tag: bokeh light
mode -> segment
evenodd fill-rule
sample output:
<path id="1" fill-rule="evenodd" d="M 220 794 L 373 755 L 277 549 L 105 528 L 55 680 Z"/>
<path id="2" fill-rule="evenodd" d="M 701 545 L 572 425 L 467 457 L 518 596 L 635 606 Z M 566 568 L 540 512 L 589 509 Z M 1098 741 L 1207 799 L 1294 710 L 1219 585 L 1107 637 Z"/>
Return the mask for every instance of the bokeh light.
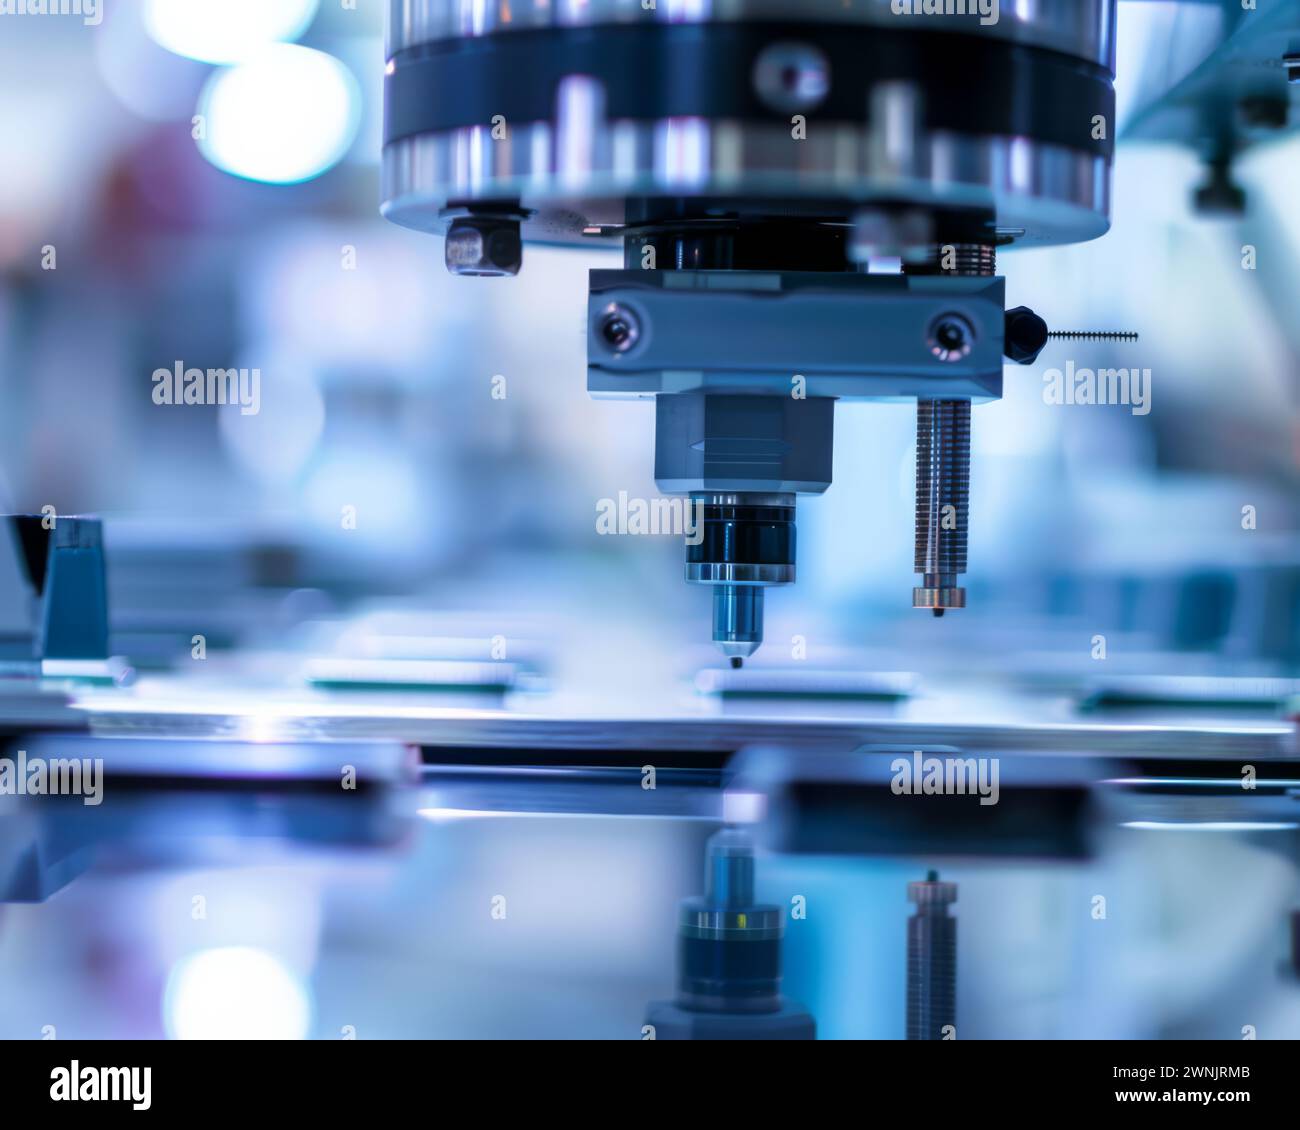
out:
<path id="1" fill-rule="evenodd" d="M 164 1019 L 168 1036 L 177 1039 L 305 1039 L 310 1030 L 311 1004 L 305 984 L 279 958 L 264 950 L 251 947 L 223 947 L 203 950 L 179 961 L 172 970 L 164 1000 Z"/>
<path id="2" fill-rule="evenodd" d="M 146 0 L 145 25 L 151 37 L 162 46 L 177 54 L 205 62 L 226 64 L 241 61 L 270 43 L 297 39 L 310 25 L 319 7 L 319 0 Z"/>
<path id="3" fill-rule="evenodd" d="M 267 46 L 245 61 L 216 73 L 204 89 L 198 108 L 206 129 L 197 141 L 204 156 L 220 169 L 246 179 L 278 184 L 297 183 L 322 174 L 342 159 L 355 138 L 360 119 L 360 88 L 349 70 L 338 60 L 323 52 L 288 44 Z"/>

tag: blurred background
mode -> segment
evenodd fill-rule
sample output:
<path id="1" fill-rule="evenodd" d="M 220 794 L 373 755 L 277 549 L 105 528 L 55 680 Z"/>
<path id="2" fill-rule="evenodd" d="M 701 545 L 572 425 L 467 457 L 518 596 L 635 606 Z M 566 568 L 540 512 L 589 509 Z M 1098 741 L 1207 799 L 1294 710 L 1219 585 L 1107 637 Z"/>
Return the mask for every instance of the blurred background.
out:
<path id="1" fill-rule="evenodd" d="M 586 270 L 614 260 L 533 247 L 517 280 L 456 279 L 444 271 L 442 241 L 388 224 L 378 216 L 384 5 L 377 0 L 107 0 L 99 26 L 72 17 L 0 17 L 0 511 L 104 516 L 114 653 L 129 658 L 144 687 L 301 688 L 301 657 L 387 654 L 392 638 L 528 640 L 528 709 L 653 717 L 662 703 L 703 712 L 691 679 L 710 662 L 706 594 L 682 584 L 678 539 L 600 536 L 595 522 L 600 499 L 654 496 L 652 407 L 589 398 L 584 382 Z M 1033 305 L 1053 326 L 1140 331 L 1138 343 L 1052 342 L 1034 367 L 1007 369 L 1005 399 L 974 410 L 969 608 L 959 616 L 919 619 L 910 607 L 914 429 L 909 405 L 842 404 L 837 412 L 834 488 L 799 507 L 800 582 L 769 600 L 767 662 L 905 670 L 940 685 L 950 673 L 1095 681 L 1097 636 L 1105 637 L 1106 674 L 1278 678 L 1300 674 L 1300 142 L 1290 135 L 1250 150 L 1235 168 L 1249 202 L 1243 217 L 1205 218 L 1190 203 L 1206 172 L 1191 150 L 1121 139 L 1110 235 L 1090 244 L 1003 255 L 1008 305 Z M 696 889 L 708 819 L 462 817 L 429 807 L 396 855 L 225 844 L 220 864 L 112 855 L 44 905 L 0 907 L 0 1036 L 38 1039 L 47 1026 L 84 1036 L 600 1036 L 638 1038 L 643 1002 L 671 994 L 674 903 Z M 1300 994 L 1276 986 L 1280 917 L 1297 886 L 1288 857 L 1252 841 L 1126 830 L 1089 866 L 1004 865 L 957 874 L 962 892 L 963 1007 L 969 1036 L 1235 1036 L 1243 1025 L 1300 1037 Z M 817 1013 L 825 1037 L 901 1035 L 906 864 L 773 856 L 762 881 L 776 902 L 804 893 L 812 910 L 788 932 L 787 989 Z M 1121 5 L 1120 134 L 1152 84 L 1173 76 L 1172 30 L 1200 17 L 1158 3 Z M 1042 373 L 1067 364 L 1151 369 L 1151 411 L 1047 403 Z M 156 405 L 152 373 L 176 366 L 259 369 L 261 410 Z M 1111 921 L 1091 922 L 1087 900 L 1111 892 Z M 204 636 L 212 664 L 194 672 L 194 636 Z M 484 909 L 497 892 L 511 898 L 505 923 Z M 990 709 L 981 692 L 952 709 Z"/>

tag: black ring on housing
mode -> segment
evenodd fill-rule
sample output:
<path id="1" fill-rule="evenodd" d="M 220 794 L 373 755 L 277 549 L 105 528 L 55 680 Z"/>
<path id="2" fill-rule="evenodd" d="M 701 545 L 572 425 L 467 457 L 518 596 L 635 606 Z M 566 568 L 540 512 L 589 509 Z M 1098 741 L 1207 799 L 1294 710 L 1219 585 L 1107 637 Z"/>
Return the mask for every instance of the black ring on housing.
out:
<path id="1" fill-rule="evenodd" d="M 781 941 L 779 936 L 748 940 L 738 930 L 731 938 L 705 938 L 682 935 L 678 938 L 679 992 L 686 1000 L 699 999 L 718 1001 L 717 1007 L 741 1005 L 745 1002 L 775 1002 L 778 996 L 781 977 L 780 951 Z"/>
<path id="2" fill-rule="evenodd" d="M 763 103 L 751 75 L 758 55 L 773 44 L 793 41 L 817 47 L 830 61 L 830 90 L 808 120 L 869 122 L 870 90 L 882 82 L 913 81 L 923 90 L 922 125 L 929 129 L 973 134 L 1023 137 L 1108 157 L 1112 155 L 1115 99 L 1112 74 L 1104 67 L 1051 50 L 971 34 L 894 28 L 775 22 L 734 24 L 659 24 L 537 29 L 500 35 L 446 39 L 397 52 L 386 77 L 384 144 L 417 135 L 491 124 L 496 115 L 519 125 L 553 118 L 560 82 L 571 75 L 589 76 L 603 84 L 606 118 L 633 120 L 691 117 L 790 124 L 790 116 Z M 1093 119 L 1100 115 L 1109 125 L 1104 139 L 1093 138 Z"/>
<path id="3" fill-rule="evenodd" d="M 763 505 L 706 503 L 702 509 L 702 537 L 698 544 L 687 543 L 687 564 L 766 565 L 794 565 L 796 552 L 795 507 Z"/>

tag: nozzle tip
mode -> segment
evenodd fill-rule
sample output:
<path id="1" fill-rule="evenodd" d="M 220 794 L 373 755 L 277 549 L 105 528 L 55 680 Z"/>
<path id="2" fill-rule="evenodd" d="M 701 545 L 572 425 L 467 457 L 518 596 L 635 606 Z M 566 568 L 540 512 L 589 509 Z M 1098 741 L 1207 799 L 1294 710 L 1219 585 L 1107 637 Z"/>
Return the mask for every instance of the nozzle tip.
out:
<path id="1" fill-rule="evenodd" d="M 732 669 L 741 669 L 744 665 L 744 659 L 740 656 L 732 656 L 730 659 L 730 665 Z"/>

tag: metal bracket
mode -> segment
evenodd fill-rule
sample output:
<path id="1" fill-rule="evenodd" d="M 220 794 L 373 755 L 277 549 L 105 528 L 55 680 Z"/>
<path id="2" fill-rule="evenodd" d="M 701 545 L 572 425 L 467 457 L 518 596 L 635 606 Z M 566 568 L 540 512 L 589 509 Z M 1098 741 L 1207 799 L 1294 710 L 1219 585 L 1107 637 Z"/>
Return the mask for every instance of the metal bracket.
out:
<path id="1" fill-rule="evenodd" d="M 1001 398 L 1004 338 L 1004 280 L 999 277 L 912 276 L 790 272 L 592 270 L 588 315 L 588 390 L 597 397 L 634 398 L 689 392 L 892 400 L 925 397 L 982 401 Z"/>

